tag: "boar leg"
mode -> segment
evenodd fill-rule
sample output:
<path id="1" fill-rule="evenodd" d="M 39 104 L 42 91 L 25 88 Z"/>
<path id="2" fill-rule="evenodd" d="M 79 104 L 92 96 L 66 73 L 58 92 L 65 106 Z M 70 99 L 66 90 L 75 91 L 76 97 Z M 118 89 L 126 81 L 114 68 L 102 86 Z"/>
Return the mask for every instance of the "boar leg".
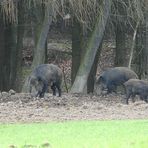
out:
<path id="1" fill-rule="evenodd" d="M 58 90 L 59 96 L 60 98 L 61 96 L 61 89 L 59 84 L 56 85 L 56 86 Z"/>
<path id="2" fill-rule="evenodd" d="M 58 90 L 58 94 L 60 98 L 61 96 L 61 91 L 60 84 L 55 82 L 51 85 L 51 89 L 53 90 L 53 95 L 56 95 L 56 88 Z"/>
<path id="3" fill-rule="evenodd" d="M 48 88 L 48 83 L 45 81 L 43 81 L 43 87 L 41 92 L 39 92 L 39 96 L 40 98 L 44 97 L 44 95 Z"/>
<path id="4" fill-rule="evenodd" d="M 132 96 L 132 101 L 134 104 L 135 100 L 135 96 L 137 95 L 133 94 L 132 94 L 131 98 Z"/>
<path id="5" fill-rule="evenodd" d="M 40 98 L 41 91 L 38 91 L 36 95 L 34 96 L 38 97 L 39 96 Z"/>
<path id="6" fill-rule="evenodd" d="M 29 89 L 29 93 L 33 92 L 32 91 L 32 86 L 30 84 Z"/>
<path id="7" fill-rule="evenodd" d="M 143 96 L 143 99 L 147 104 L 148 102 L 147 96 Z"/>
<path id="8" fill-rule="evenodd" d="M 107 89 L 108 87 L 108 93 L 110 93 L 115 92 L 116 94 L 116 86 L 112 84 L 108 85 Z"/>
<path id="9" fill-rule="evenodd" d="M 140 95 L 140 99 L 143 100 L 147 103 L 148 103 L 148 100 L 147 95 Z"/>
<path id="10" fill-rule="evenodd" d="M 53 90 L 53 95 L 56 96 L 56 87 L 54 82 L 51 86 L 52 92 Z"/>
<path id="11" fill-rule="evenodd" d="M 127 105 L 128 103 L 128 101 L 131 95 L 131 94 L 128 90 L 126 93 L 126 98 L 125 96 L 126 102 Z"/>

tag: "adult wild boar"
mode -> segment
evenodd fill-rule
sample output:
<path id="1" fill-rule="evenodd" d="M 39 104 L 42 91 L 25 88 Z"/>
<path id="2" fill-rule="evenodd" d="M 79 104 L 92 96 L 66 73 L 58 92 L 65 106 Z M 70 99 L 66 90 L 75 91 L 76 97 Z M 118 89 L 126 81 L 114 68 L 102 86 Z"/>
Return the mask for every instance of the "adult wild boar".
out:
<path id="1" fill-rule="evenodd" d="M 139 95 L 140 97 L 140 99 L 145 100 L 143 101 L 148 102 L 148 98 L 147 100 L 148 94 L 148 81 L 141 80 L 137 79 L 131 79 L 126 82 L 124 84 L 126 91 L 126 99 L 125 97 L 126 101 L 126 104 L 128 104 L 128 101 L 131 96 L 132 98 L 133 103 L 135 101 L 134 99 L 136 95 Z"/>
<path id="2" fill-rule="evenodd" d="M 136 73 L 130 69 L 126 67 L 113 67 L 115 68 L 110 68 L 104 71 L 97 80 L 96 84 L 99 85 L 100 85 L 101 89 L 101 91 L 107 90 L 106 91 L 108 92 L 106 93 L 116 92 L 117 88 L 117 86 L 124 85 L 122 84 L 132 78 L 135 79 L 139 78 L 138 77 Z"/>
<path id="3" fill-rule="evenodd" d="M 30 88 L 29 90 L 31 94 L 32 90 L 32 86 L 33 87 L 35 88 L 37 92 L 36 97 L 38 96 L 40 97 L 44 97 L 44 95 L 48 88 L 48 86 L 50 86 L 53 92 L 53 95 L 56 95 L 56 90 L 58 91 L 58 95 L 61 96 L 61 89 L 62 77 L 62 73 L 61 69 L 57 66 L 53 64 L 42 64 L 38 66 L 33 70 L 33 72 L 31 74 L 29 80 Z"/>

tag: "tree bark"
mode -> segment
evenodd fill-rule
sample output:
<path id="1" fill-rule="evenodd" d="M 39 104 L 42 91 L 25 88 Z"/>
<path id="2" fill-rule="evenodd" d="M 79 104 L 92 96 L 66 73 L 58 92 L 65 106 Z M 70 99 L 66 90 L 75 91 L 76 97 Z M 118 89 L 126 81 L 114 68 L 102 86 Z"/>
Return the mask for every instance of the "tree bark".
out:
<path id="1" fill-rule="evenodd" d="M 115 56 L 115 60 L 114 65 L 117 66 L 127 66 L 128 64 L 127 59 L 127 55 L 126 57 L 127 53 L 126 40 L 126 34 L 127 34 L 124 26 L 121 27 L 121 25 L 117 23 L 116 26 L 116 43 Z"/>
<path id="2" fill-rule="evenodd" d="M 38 34 L 37 44 L 36 44 L 34 56 L 31 68 L 32 70 L 38 65 L 45 63 L 46 46 L 46 42 L 48 34 L 49 29 L 52 22 L 53 12 L 53 8 L 52 3 L 49 2 L 47 6 L 46 4 L 45 10 L 45 14 L 43 22 L 41 26 L 40 27 Z M 28 77 L 27 77 L 23 86 L 22 91 L 24 92 L 28 92 L 28 87 L 29 89 L 28 82 Z"/>
<path id="3" fill-rule="evenodd" d="M 136 40 L 137 32 L 139 24 L 139 21 L 138 21 L 135 28 L 133 35 L 132 45 L 131 48 L 129 62 L 128 67 L 131 68 L 132 61 L 134 53 L 135 44 Z"/>
<path id="4" fill-rule="evenodd" d="M 94 63 L 93 64 L 90 72 L 89 75 L 87 82 L 87 93 L 93 93 L 94 89 L 94 86 L 96 78 L 96 73 L 99 59 L 102 48 L 102 41 L 100 45 L 100 46 L 97 51 L 94 61 Z"/>
<path id="5" fill-rule="evenodd" d="M 102 6 L 102 12 L 103 16 L 97 18 L 95 26 L 89 39 L 88 38 L 88 43 L 86 47 L 86 53 L 85 51 L 84 56 L 81 60 L 80 66 L 76 76 L 75 80 L 71 89 L 71 92 L 74 93 L 83 93 L 83 91 L 87 83 L 87 80 L 92 66 L 96 55 L 97 49 L 98 49 L 101 42 L 104 34 L 105 28 L 109 15 L 111 7 L 111 4 L 109 0 L 104 0 Z"/>
<path id="6" fill-rule="evenodd" d="M 125 6 L 128 3 L 127 0 L 125 0 L 125 5 L 122 5 L 124 4 L 120 2 L 122 1 L 117 1 L 114 3 L 116 11 L 116 18 L 114 23 L 115 25 L 115 38 L 116 42 L 115 55 L 114 66 L 123 66 L 127 67 L 128 65 L 129 58 L 128 55 L 129 50 L 128 39 L 128 29 L 130 28 L 126 26 L 128 26 L 127 23 L 127 18 L 128 18 L 127 14 L 127 10 Z"/>
<path id="7" fill-rule="evenodd" d="M 17 66 L 16 67 L 17 63 L 17 55 L 16 57 L 17 53 L 17 49 L 16 48 L 17 44 L 16 40 L 17 36 L 17 29 L 16 25 L 12 24 L 10 24 L 10 30 L 8 30 L 8 32 L 7 36 L 10 36 L 8 37 L 6 37 L 6 45 L 9 45 L 8 46 L 8 47 L 6 46 L 6 50 L 7 48 L 10 48 L 8 52 L 11 52 L 9 53 L 10 55 L 10 64 L 9 62 L 10 66 L 10 74 L 9 79 L 10 77 L 9 82 L 10 80 L 9 84 L 8 89 L 12 89 L 10 88 L 14 89 L 15 81 L 16 80 Z M 10 43 L 8 44 L 7 41 L 8 40 L 10 40 Z M 10 37 L 10 39 L 8 38 Z"/>
<path id="8" fill-rule="evenodd" d="M 0 49 L 0 90 L 3 90 L 4 86 L 4 82 L 3 75 L 4 75 L 3 72 L 4 60 L 5 56 L 4 58 L 5 53 L 4 55 L 5 51 L 4 53 L 5 49 L 5 42 L 4 38 L 5 36 L 4 29 L 4 25 L 2 16 L 0 13 L 0 23 L 1 21 L 0 26 L 0 46 L 1 44 Z"/>
<path id="9" fill-rule="evenodd" d="M 145 21 L 144 23 L 139 25 L 138 32 L 136 38 L 136 47 L 134 55 L 134 59 L 133 62 L 135 66 L 135 70 L 138 75 L 140 79 L 148 79 L 148 11 L 146 11 L 145 16 Z"/>
<path id="10" fill-rule="evenodd" d="M 35 66 L 36 68 L 36 66 L 45 62 L 45 54 L 46 52 L 45 47 L 46 41 L 48 34 L 49 29 L 52 22 L 53 10 L 52 5 L 51 3 L 47 5 L 45 9 L 45 14 L 43 24 L 42 23 L 41 28 L 38 34 L 38 39 L 35 52 L 34 55 L 32 66 L 32 68 L 33 70 Z"/>
<path id="11" fill-rule="evenodd" d="M 3 91 L 7 91 L 11 88 L 13 88 L 16 76 L 16 43 L 16 27 L 15 25 L 8 22 L 4 24 L 2 16 L 1 15 L 0 21 L 1 19 L 0 32 L 1 30 L 0 39 L 1 46 L 0 49 L 0 76 L 1 74 L 0 81 L 0 90 Z"/>
<path id="12" fill-rule="evenodd" d="M 77 18 L 74 18 L 72 30 L 72 66 L 71 70 L 72 68 L 71 73 L 71 83 L 72 85 L 74 81 L 79 67 L 80 66 L 80 62 L 82 49 L 82 33 L 83 35 L 82 29 L 80 23 L 75 19 Z"/>
<path id="13" fill-rule="evenodd" d="M 21 84 L 22 72 L 22 53 L 23 45 L 24 29 L 24 25 L 25 21 L 24 18 L 25 20 L 24 15 L 25 12 L 24 7 L 24 2 L 25 1 L 21 0 L 18 3 L 18 18 L 17 33 L 17 44 L 16 51 L 17 49 L 16 60 L 17 58 L 16 65 L 17 70 L 16 75 L 15 86 L 15 90 L 18 92 L 20 92 L 21 91 L 22 85 L 19 84 Z"/>

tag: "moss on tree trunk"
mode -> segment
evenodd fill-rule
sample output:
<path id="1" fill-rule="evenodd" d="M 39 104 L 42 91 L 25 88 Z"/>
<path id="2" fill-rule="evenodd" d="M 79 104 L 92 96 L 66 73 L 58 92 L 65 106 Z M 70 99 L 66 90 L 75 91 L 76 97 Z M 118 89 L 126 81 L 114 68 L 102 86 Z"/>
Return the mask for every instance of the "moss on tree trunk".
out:
<path id="1" fill-rule="evenodd" d="M 111 6 L 111 4 L 109 0 L 105 0 L 102 5 L 102 14 L 104 15 L 97 18 L 95 26 L 89 39 L 88 38 L 88 43 L 86 47 L 86 52 L 85 50 L 84 56 L 81 60 L 80 66 L 76 76 L 75 80 L 71 89 L 71 92 L 74 93 L 83 93 L 85 86 L 86 86 L 88 77 L 92 66 L 98 49 L 103 37 L 105 29 L 106 24 L 108 19 Z"/>

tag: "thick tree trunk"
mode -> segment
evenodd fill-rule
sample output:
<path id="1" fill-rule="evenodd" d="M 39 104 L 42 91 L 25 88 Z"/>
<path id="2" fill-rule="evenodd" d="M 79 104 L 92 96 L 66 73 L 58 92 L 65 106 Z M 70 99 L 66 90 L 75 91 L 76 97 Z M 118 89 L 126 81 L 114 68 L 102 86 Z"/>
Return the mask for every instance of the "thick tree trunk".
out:
<path id="1" fill-rule="evenodd" d="M 17 45 L 16 49 L 17 51 L 16 60 L 17 58 L 16 65 L 17 70 L 15 84 L 15 89 L 18 93 L 19 92 L 21 91 L 21 87 L 23 87 L 19 84 L 21 84 L 22 72 L 22 53 L 23 45 L 24 29 L 24 22 L 25 24 L 24 15 L 25 11 L 23 5 L 24 7 L 24 2 L 25 1 L 21 0 L 18 3 L 18 19 L 17 34 Z"/>
<path id="2" fill-rule="evenodd" d="M 143 47 L 142 58 L 142 73 L 141 77 L 145 79 L 148 79 L 148 10 L 146 10 L 145 14 L 145 18 L 144 31 L 143 30 L 144 37 L 142 38 L 143 40 L 143 45 L 144 49 Z"/>
<path id="3" fill-rule="evenodd" d="M 0 13 L 0 23 L 1 21 L 0 26 L 0 46 L 1 44 L 0 49 L 0 90 L 3 90 L 4 88 L 4 82 L 3 75 L 4 77 L 3 70 L 4 62 L 5 56 L 4 58 L 5 53 L 4 55 L 5 51 L 5 38 L 4 40 L 5 35 L 4 28 L 3 19 Z"/>
<path id="4" fill-rule="evenodd" d="M 7 24 L 3 25 L 3 20 L 1 16 L 0 20 L 1 18 L 0 33 L 1 31 L 0 37 L 0 41 L 1 45 L 0 50 L 0 83 L 0 90 L 3 91 L 7 91 L 11 88 L 13 88 L 16 76 L 16 43 L 16 27 L 10 23 L 5 23 Z"/>
<path id="5" fill-rule="evenodd" d="M 33 69 L 38 65 L 45 63 L 46 46 L 46 42 L 48 34 L 49 29 L 52 22 L 53 12 L 53 10 L 52 3 L 48 2 L 50 3 L 46 6 L 45 10 L 45 14 L 44 19 L 42 25 L 41 25 L 38 33 L 38 37 L 37 44 L 36 44 L 34 56 L 33 61 L 31 68 L 32 69 Z M 22 91 L 24 92 L 28 92 L 28 87 L 29 89 L 28 82 L 28 77 L 27 77 L 23 86 Z"/>
<path id="6" fill-rule="evenodd" d="M 87 34 L 86 36 L 82 35 L 84 34 L 83 32 L 84 30 L 80 24 L 75 18 L 73 22 L 72 35 L 72 66 L 71 79 L 72 85 L 74 81 L 78 70 L 80 65 L 80 61 L 82 57 L 83 59 L 83 55 L 85 51 L 85 45 L 87 41 L 86 42 Z M 92 93 L 94 88 L 95 77 L 97 68 L 98 58 L 100 54 L 101 48 L 99 48 L 95 57 L 95 59 L 92 67 L 88 78 L 87 85 L 86 90 L 87 88 L 87 93 Z M 84 46 L 84 50 L 83 48 Z"/>
<path id="7" fill-rule="evenodd" d="M 9 46 L 6 46 L 6 50 L 8 48 L 10 48 L 9 53 L 10 51 L 9 55 L 10 53 L 10 74 L 9 79 L 10 77 L 9 81 L 10 81 L 8 88 L 10 89 L 10 88 L 14 89 L 15 81 L 16 80 L 17 66 L 16 67 L 17 63 L 17 55 L 16 57 L 17 53 L 16 47 L 17 45 L 16 39 L 17 37 L 17 28 L 14 24 L 10 26 L 10 30 L 8 30 L 8 34 L 7 34 L 9 37 L 6 37 L 6 45 L 7 45 Z M 7 41 L 8 40 L 10 40 L 10 43 L 8 44 Z M 10 37 L 10 39 L 8 38 Z"/>
<path id="8" fill-rule="evenodd" d="M 115 57 L 115 62 L 114 62 L 115 64 L 113 65 L 118 66 L 127 66 L 128 64 L 127 55 L 126 57 L 127 53 L 126 40 L 126 36 L 127 34 L 124 26 L 120 27 L 122 26 L 119 24 L 117 24 L 116 27 L 116 42 Z"/>
<path id="9" fill-rule="evenodd" d="M 36 66 L 45 62 L 45 54 L 46 52 L 45 47 L 46 41 L 48 34 L 49 29 L 52 21 L 53 11 L 52 5 L 50 2 L 50 4 L 46 6 L 45 14 L 43 24 L 42 23 L 41 28 L 38 34 L 38 39 L 35 52 L 34 55 L 32 66 L 32 68 L 33 70 L 35 66 L 36 68 Z"/>
<path id="10" fill-rule="evenodd" d="M 86 53 L 85 51 L 84 56 L 81 60 L 80 66 L 76 76 L 75 80 L 71 89 L 71 92 L 74 93 L 83 93 L 83 91 L 87 83 L 87 80 L 96 55 L 97 51 L 102 40 L 104 34 L 105 28 L 109 15 L 111 7 L 111 4 L 109 0 L 104 0 L 102 6 L 102 12 L 103 16 L 97 18 L 95 26 L 89 39 L 88 38 L 88 43 L 86 47 Z"/>
<path id="11" fill-rule="evenodd" d="M 96 78 L 96 74 L 98 63 L 99 58 L 102 48 L 102 43 L 101 43 L 99 48 L 98 49 L 98 50 L 95 57 L 94 62 L 93 64 L 90 72 L 89 75 L 87 82 L 87 93 L 93 93 L 94 89 L 94 86 Z"/>
<path id="12" fill-rule="evenodd" d="M 127 39 L 127 28 L 126 28 L 127 26 L 122 22 L 126 21 L 127 14 L 125 6 L 119 1 L 117 1 L 113 4 L 115 5 L 116 11 L 118 14 L 116 17 L 115 24 L 115 34 L 116 44 L 115 55 L 114 66 L 127 66 L 128 64 L 128 58 L 127 54 L 128 56 Z M 125 5 L 127 2 L 128 1 L 125 1 Z"/>
<path id="13" fill-rule="evenodd" d="M 72 31 L 72 66 L 71 70 L 72 68 L 71 73 L 71 83 L 72 85 L 74 81 L 79 67 L 80 66 L 80 62 L 82 49 L 82 34 L 83 34 L 81 26 L 79 22 L 78 23 L 76 19 L 74 19 Z"/>
<path id="14" fill-rule="evenodd" d="M 135 52 L 134 57 L 135 70 L 138 75 L 140 79 L 148 79 L 148 15 L 146 15 L 145 16 L 145 20 L 144 24 L 141 24 L 138 30 L 138 34 L 136 38 L 136 48 Z M 147 13 L 148 14 L 148 10 Z"/>

